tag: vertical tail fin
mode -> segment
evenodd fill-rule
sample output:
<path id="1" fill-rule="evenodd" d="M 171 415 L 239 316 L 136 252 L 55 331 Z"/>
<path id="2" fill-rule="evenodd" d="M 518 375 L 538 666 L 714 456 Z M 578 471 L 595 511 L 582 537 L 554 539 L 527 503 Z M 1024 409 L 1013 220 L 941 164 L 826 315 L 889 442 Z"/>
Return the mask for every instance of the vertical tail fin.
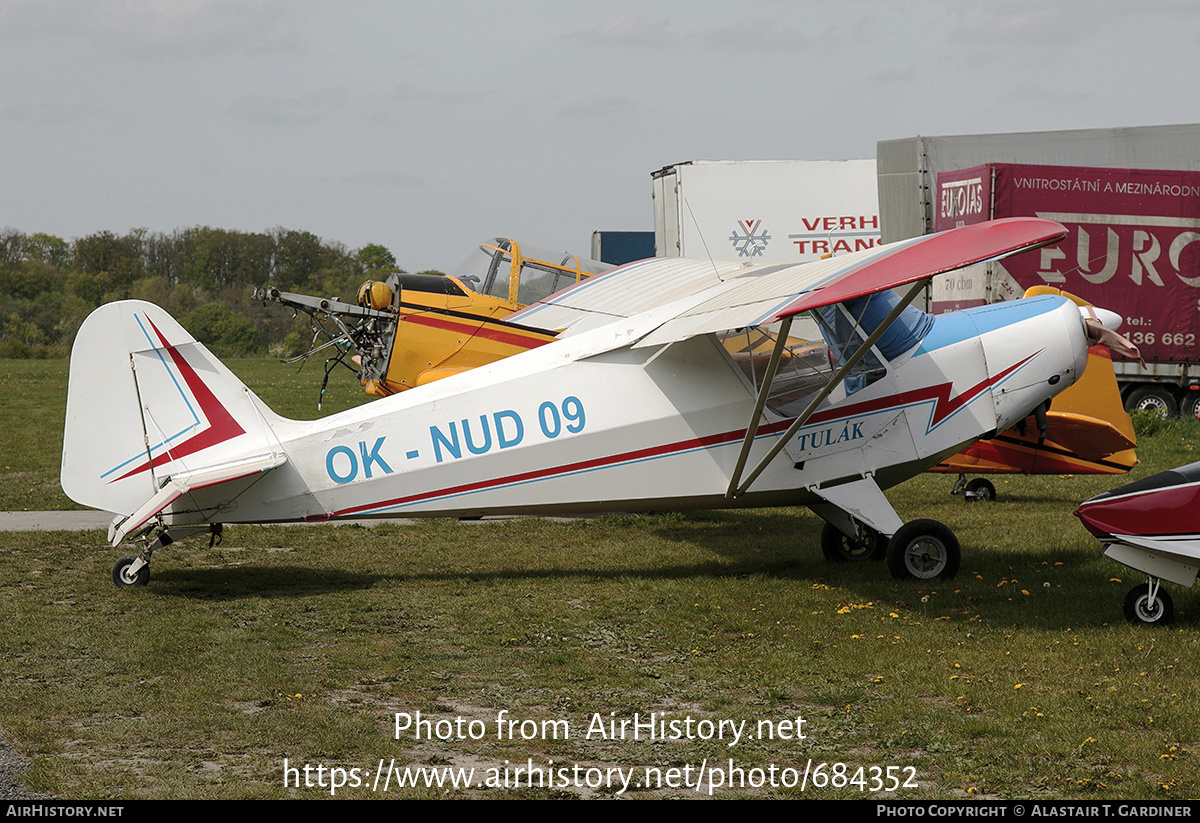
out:
<path id="1" fill-rule="evenodd" d="M 121 514 L 145 514 L 144 521 L 173 501 L 168 484 L 178 489 L 218 483 L 248 474 L 247 465 L 261 472 L 285 461 L 271 425 L 279 421 L 241 381 L 161 308 L 141 301 L 125 301 L 103 305 L 87 318 L 76 337 L 71 356 L 61 478 L 63 490 L 78 503 Z"/>

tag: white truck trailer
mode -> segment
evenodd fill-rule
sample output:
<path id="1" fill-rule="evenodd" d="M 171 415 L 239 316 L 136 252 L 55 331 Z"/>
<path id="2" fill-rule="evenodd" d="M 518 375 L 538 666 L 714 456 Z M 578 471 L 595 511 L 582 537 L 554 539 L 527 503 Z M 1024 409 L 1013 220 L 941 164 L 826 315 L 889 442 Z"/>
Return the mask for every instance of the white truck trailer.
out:
<path id="1" fill-rule="evenodd" d="M 684 256 L 717 259 L 742 259 L 752 262 L 806 262 L 825 255 L 869 248 L 881 242 L 875 163 L 874 159 L 833 161 L 693 161 L 667 166 L 652 173 L 655 229 L 655 255 L 665 257 Z"/>

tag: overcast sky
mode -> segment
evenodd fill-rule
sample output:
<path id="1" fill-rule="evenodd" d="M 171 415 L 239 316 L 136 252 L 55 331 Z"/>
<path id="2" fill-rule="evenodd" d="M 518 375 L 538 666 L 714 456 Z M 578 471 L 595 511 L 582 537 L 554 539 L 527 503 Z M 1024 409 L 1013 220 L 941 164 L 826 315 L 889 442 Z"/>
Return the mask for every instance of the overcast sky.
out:
<path id="1" fill-rule="evenodd" d="M 691 159 L 843 159 L 875 157 L 875 141 L 902 137 L 1200 122 L 1200 3 L 1195 0 L 882 0 L 596 1 L 390 2 L 383 0 L 0 0 L 0 140 L 6 164 L 0 183 L 0 226 L 72 239 L 105 229 L 121 234 L 136 226 L 164 232 L 196 224 L 255 232 L 279 226 L 308 231 L 351 248 L 381 242 L 407 270 L 451 267 L 477 241 L 497 234 L 586 255 L 592 230 L 651 230 L 651 171 Z"/>

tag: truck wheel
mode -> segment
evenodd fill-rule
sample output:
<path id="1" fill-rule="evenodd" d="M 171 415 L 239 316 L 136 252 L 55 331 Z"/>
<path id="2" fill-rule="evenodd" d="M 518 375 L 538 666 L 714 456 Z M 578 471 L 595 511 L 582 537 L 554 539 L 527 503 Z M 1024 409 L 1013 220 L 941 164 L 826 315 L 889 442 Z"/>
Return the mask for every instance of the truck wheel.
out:
<path id="1" fill-rule="evenodd" d="M 1174 396 L 1168 389 L 1157 386 L 1144 386 L 1132 390 L 1125 402 L 1125 408 L 1128 413 L 1137 410 L 1154 411 L 1164 418 L 1173 416 L 1177 411 L 1177 405 Z"/>
<path id="2" fill-rule="evenodd" d="M 1186 393 L 1182 402 L 1180 412 L 1181 416 L 1190 419 L 1200 419 L 1200 391 L 1194 390 Z"/>

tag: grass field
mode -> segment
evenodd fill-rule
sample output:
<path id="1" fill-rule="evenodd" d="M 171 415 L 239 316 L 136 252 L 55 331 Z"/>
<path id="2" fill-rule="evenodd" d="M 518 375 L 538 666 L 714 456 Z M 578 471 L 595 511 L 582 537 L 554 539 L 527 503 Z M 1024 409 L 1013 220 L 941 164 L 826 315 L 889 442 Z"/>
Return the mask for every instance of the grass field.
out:
<path id="1" fill-rule="evenodd" d="M 932 517 L 951 525 L 963 543 L 963 567 L 953 581 L 897 583 L 881 564 L 827 565 L 818 548 L 820 520 L 806 511 L 774 510 L 613 517 L 575 521 L 427 522 L 405 526 L 230 527 L 218 548 L 193 539 L 158 552 L 149 587 L 117 590 L 108 577 L 115 554 L 99 533 L 0 533 L 0 647 L 5 650 L 0 728 L 30 763 L 27 788 L 70 798 L 219 798 L 331 796 L 382 797 L 381 763 L 390 776 L 386 797 L 604 797 L 617 795 L 624 769 L 636 772 L 626 797 L 704 797 L 719 774 L 718 797 L 1166 799 L 1198 796 L 1200 615 L 1194 592 L 1172 587 L 1179 618 L 1171 628 L 1127 626 L 1120 605 L 1138 576 L 1107 559 L 1070 513 L 1079 501 L 1129 478 L 1000 478 L 998 503 L 969 505 L 947 494 L 951 478 L 926 474 L 888 493 L 903 518 Z M 5 362 L 3 498 L 46 509 L 56 478 L 66 364 Z M 289 416 L 314 405 L 319 374 L 305 372 L 297 384 L 277 362 L 232 363 L 267 401 Z M 1190 461 L 1199 426 L 1178 421 L 1143 439 L 1134 478 Z M 495 778 L 495 788 L 394 785 L 405 768 L 475 769 L 474 782 Z M 659 740 L 607 734 L 651 715 L 678 724 Z M 532 766 L 540 784 L 512 786 L 513 770 Z"/>

